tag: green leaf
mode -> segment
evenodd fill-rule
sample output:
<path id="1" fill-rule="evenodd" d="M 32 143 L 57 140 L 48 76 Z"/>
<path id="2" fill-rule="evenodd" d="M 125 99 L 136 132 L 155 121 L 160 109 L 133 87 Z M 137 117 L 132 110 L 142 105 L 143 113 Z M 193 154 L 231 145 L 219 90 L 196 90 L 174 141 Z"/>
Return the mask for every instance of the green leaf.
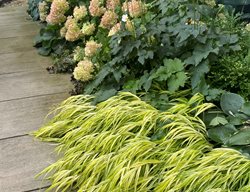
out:
<path id="1" fill-rule="evenodd" d="M 239 151 L 245 156 L 247 156 L 250 160 L 250 146 L 248 145 L 246 146 L 233 146 L 229 147 Z"/>
<path id="2" fill-rule="evenodd" d="M 167 66 L 168 70 L 168 72 L 172 73 L 177 72 L 184 70 L 184 64 L 180 59 L 174 58 L 176 59 L 164 59 L 164 66 Z"/>
<path id="3" fill-rule="evenodd" d="M 230 138 L 227 143 L 229 145 L 249 145 L 250 143 L 250 128 L 245 128 L 247 129 L 243 129 L 237 132 L 237 133 L 230 137 Z"/>
<path id="4" fill-rule="evenodd" d="M 217 116 L 219 117 L 215 117 L 214 120 L 213 118 L 209 125 L 212 126 L 224 125 L 228 124 L 228 122 L 226 118 L 224 117 L 223 117 Z"/>
<path id="5" fill-rule="evenodd" d="M 135 94 L 138 90 L 140 90 L 141 87 L 139 86 L 140 80 L 130 80 L 126 82 L 123 87 L 124 91 L 129 91 Z"/>
<path id="6" fill-rule="evenodd" d="M 157 73 L 155 73 L 149 78 L 153 79 L 157 79 L 159 81 L 166 81 L 169 77 L 170 79 L 171 74 L 167 69 L 167 68 L 168 67 L 162 66 L 158 68 L 156 72 Z"/>
<path id="7" fill-rule="evenodd" d="M 42 43 L 43 40 L 41 36 L 40 35 L 36 35 L 34 39 L 34 46 L 38 45 L 38 44 Z"/>
<path id="8" fill-rule="evenodd" d="M 142 87 L 146 90 L 144 91 L 148 91 L 150 88 L 152 84 L 152 79 L 150 78 L 150 74 L 146 72 L 144 72 L 144 75 L 140 78 L 139 85 L 140 89 Z"/>
<path id="9" fill-rule="evenodd" d="M 241 113 L 242 112 L 247 115 L 250 116 L 250 102 L 245 102 L 247 103 L 244 103 L 241 109 Z"/>
<path id="10" fill-rule="evenodd" d="M 238 35 L 225 34 L 221 36 L 220 37 L 219 41 L 220 39 L 220 44 L 223 45 L 230 45 L 234 44 L 239 41 Z"/>
<path id="11" fill-rule="evenodd" d="M 239 112 L 239 111 L 242 107 L 245 101 L 244 100 L 240 95 L 232 93 L 224 93 L 221 97 L 220 103 L 221 107 L 224 112 L 225 113 L 229 115 L 233 115 Z"/>
<path id="12" fill-rule="evenodd" d="M 201 80 L 205 73 L 209 72 L 209 67 L 208 62 L 202 62 L 202 63 L 198 65 L 199 66 L 193 68 L 192 73 L 191 82 L 192 88 L 194 88 L 198 85 L 200 84 Z"/>
<path id="13" fill-rule="evenodd" d="M 229 123 L 236 126 L 241 125 L 243 124 L 244 120 L 242 118 L 235 116 L 229 116 L 228 119 Z"/>
<path id="14" fill-rule="evenodd" d="M 39 47 L 41 48 L 38 48 L 38 53 L 43 56 L 48 56 L 50 54 L 51 50 L 52 49 L 47 49 L 43 47 Z"/>
<path id="15" fill-rule="evenodd" d="M 150 77 L 150 74 L 149 73 L 145 71 L 144 74 L 145 75 L 142 75 L 140 79 L 135 80 L 135 79 L 127 81 L 123 87 L 125 90 L 129 90 L 130 92 L 135 93 L 140 90 L 144 89 L 147 92 L 151 87 L 152 83 L 152 79 L 148 78 Z"/>
<path id="16" fill-rule="evenodd" d="M 126 66 L 122 66 L 117 68 L 113 71 L 113 74 L 115 78 L 116 81 L 119 82 L 120 82 L 121 77 L 122 79 L 122 74 L 126 73 L 126 68 L 127 70 Z"/>
<path id="17" fill-rule="evenodd" d="M 177 59 L 171 60 L 173 59 L 164 59 L 164 66 L 159 67 L 155 73 L 153 73 L 152 77 L 151 75 L 151 79 L 157 79 L 157 81 L 165 81 L 169 79 L 172 75 L 176 73 L 181 72 L 184 70 L 184 64 L 181 60 Z M 182 74 L 177 75 L 181 77 Z"/>
<path id="18" fill-rule="evenodd" d="M 208 43 L 205 45 L 197 45 L 194 50 L 192 56 L 186 59 L 185 62 L 185 63 L 190 64 L 197 66 L 201 63 L 203 59 L 205 59 L 212 53 L 217 54 L 219 53 L 219 49 L 218 47 L 214 48 L 212 47 L 212 43 Z"/>
<path id="19" fill-rule="evenodd" d="M 98 103 L 104 101 L 113 96 L 117 93 L 117 90 L 115 89 L 109 89 L 107 90 L 101 90 L 95 94 L 96 96 L 96 97 L 93 102 L 96 103 Z"/>
<path id="20" fill-rule="evenodd" d="M 187 40 L 192 34 L 191 35 L 190 31 L 186 30 L 181 30 L 178 35 L 177 38 L 179 39 L 178 43 L 181 43 Z"/>
<path id="21" fill-rule="evenodd" d="M 249 120 L 249 116 L 245 115 L 247 114 L 241 113 L 237 113 L 236 112 L 235 117 L 242 119 L 242 121 L 246 121 Z"/>
<path id="22" fill-rule="evenodd" d="M 185 73 L 183 72 L 179 72 L 177 73 L 172 75 L 168 81 L 167 82 L 168 88 L 170 92 L 174 92 L 178 90 L 180 87 L 184 87 L 185 84 L 188 78 L 187 77 Z"/>
<path id="23" fill-rule="evenodd" d="M 237 44 L 229 47 L 233 50 L 231 51 L 238 51 L 242 50 L 241 46 Z"/>
<path id="24" fill-rule="evenodd" d="M 164 0 L 161 0 L 157 3 L 159 3 L 159 9 L 161 10 L 161 14 L 165 14 L 167 11 L 168 9 L 169 11 L 169 2 Z"/>
<path id="25" fill-rule="evenodd" d="M 140 50 L 138 53 L 139 58 L 138 59 L 139 62 L 143 65 L 145 62 L 145 60 L 151 58 L 149 59 L 153 59 L 154 54 L 153 51 Z"/>
<path id="26" fill-rule="evenodd" d="M 207 126 L 208 128 L 210 123 L 214 118 L 219 116 L 220 117 L 226 117 L 224 116 L 222 111 L 216 111 L 208 110 L 210 111 L 206 111 L 204 115 L 202 121 L 203 119 L 203 121 Z"/>
<path id="27" fill-rule="evenodd" d="M 214 141 L 222 144 L 226 144 L 228 141 L 228 139 L 238 130 L 232 125 L 228 124 L 226 125 L 217 127 L 209 129 L 208 131 L 208 135 L 210 139 L 211 138 Z"/>
<path id="28" fill-rule="evenodd" d="M 239 38 L 237 34 L 232 34 L 234 35 L 230 35 L 230 44 L 233 44 L 238 42 L 239 40 Z"/>
<path id="29" fill-rule="evenodd" d="M 158 81 L 167 81 L 168 89 L 169 91 L 173 92 L 178 90 L 179 88 L 184 86 L 188 78 L 184 71 L 184 63 L 179 59 L 164 59 L 163 64 L 164 62 L 164 66 L 158 67 L 160 68 L 156 70 L 156 72 L 151 75 L 150 79 L 155 79 Z"/>
<path id="30" fill-rule="evenodd" d="M 42 40 L 47 41 L 45 40 L 50 40 L 56 37 L 55 36 L 53 33 L 49 32 L 44 32 L 42 36 L 41 35 Z"/>
<path id="31" fill-rule="evenodd" d="M 202 93 L 203 95 L 207 95 L 208 94 L 209 86 L 208 84 L 207 86 L 206 80 L 204 75 L 203 75 L 200 82 L 197 87 L 193 89 L 193 93 Z"/>
<path id="32" fill-rule="evenodd" d="M 224 91 L 220 89 L 209 89 L 208 91 L 208 95 L 206 97 L 207 102 L 208 101 L 217 100 L 218 101 L 221 95 Z"/>
<path id="33" fill-rule="evenodd" d="M 92 94 L 95 89 L 99 86 L 110 73 L 110 69 L 107 65 L 106 67 L 103 67 L 103 68 L 98 74 L 96 79 L 88 84 L 85 89 L 85 94 Z"/>

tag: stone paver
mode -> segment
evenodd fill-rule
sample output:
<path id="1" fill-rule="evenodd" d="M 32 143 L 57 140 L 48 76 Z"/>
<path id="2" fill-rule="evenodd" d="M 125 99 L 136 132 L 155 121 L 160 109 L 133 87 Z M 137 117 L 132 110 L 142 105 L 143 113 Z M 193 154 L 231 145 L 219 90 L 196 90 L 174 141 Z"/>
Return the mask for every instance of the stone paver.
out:
<path id="1" fill-rule="evenodd" d="M 55 160 L 53 152 L 54 145 L 33 140 L 28 134 L 37 129 L 43 124 L 46 115 L 52 106 L 59 103 L 70 95 L 67 95 L 71 88 L 69 75 L 55 74 L 52 75 L 47 73 L 46 69 L 51 63 L 50 59 L 38 55 L 33 45 L 33 40 L 34 36 L 39 30 L 39 25 L 29 20 L 24 7 L 16 7 L 14 8 L 0 8 L 0 192 L 16 192 L 43 191 L 50 183 L 41 179 L 35 179 L 35 175 Z"/>

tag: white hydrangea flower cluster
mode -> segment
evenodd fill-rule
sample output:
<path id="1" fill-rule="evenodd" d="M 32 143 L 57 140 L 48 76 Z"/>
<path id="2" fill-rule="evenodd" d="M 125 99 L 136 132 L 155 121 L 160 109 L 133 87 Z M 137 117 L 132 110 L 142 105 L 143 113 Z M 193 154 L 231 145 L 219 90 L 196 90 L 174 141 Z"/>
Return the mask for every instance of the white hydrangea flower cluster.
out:
<path id="1" fill-rule="evenodd" d="M 85 56 L 89 57 L 93 57 L 96 53 L 98 49 L 102 47 L 102 44 L 100 44 L 92 40 L 90 41 L 88 41 L 85 46 L 84 53 L 85 51 Z"/>
<path id="2" fill-rule="evenodd" d="M 85 59 L 85 60 L 79 62 L 77 66 L 74 70 L 73 74 L 75 79 L 78 80 L 85 82 L 91 80 L 93 78 L 93 74 L 92 74 L 94 71 L 94 65 L 89 59 Z"/>
<path id="3" fill-rule="evenodd" d="M 47 16 L 47 12 L 49 8 L 47 2 L 46 1 L 41 1 L 43 2 L 39 2 L 38 8 L 41 22 L 42 21 L 46 21 Z"/>
<path id="4" fill-rule="evenodd" d="M 84 23 L 81 30 L 82 34 L 87 36 L 92 35 L 95 31 L 95 24 L 94 23 L 86 22 L 88 23 Z"/>
<path id="5" fill-rule="evenodd" d="M 79 7 L 78 6 L 74 8 L 73 15 L 76 20 L 80 20 L 87 16 L 88 12 L 87 13 L 87 8 L 83 5 Z"/>

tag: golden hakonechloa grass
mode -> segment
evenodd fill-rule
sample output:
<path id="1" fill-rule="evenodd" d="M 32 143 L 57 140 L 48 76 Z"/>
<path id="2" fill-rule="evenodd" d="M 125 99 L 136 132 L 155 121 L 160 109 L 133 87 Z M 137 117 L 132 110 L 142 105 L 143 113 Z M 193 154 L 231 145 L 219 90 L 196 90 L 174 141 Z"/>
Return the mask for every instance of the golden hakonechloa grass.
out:
<path id="1" fill-rule="evenodd" d="M 34 133 L 36 137 L 45 141 L 58 141 L 57 151 L 61 153 L 59 160 L 45 169 L 40 175 L 45 174 L 52 184 L 48 190 L 54 189 L 58 191 L 101 192 L 145 192 L 149 191 L 162 192 L 219 192 L 238 191 L 245 192 L 250 191 L 250 161 L 238 152 L 232 149 L 221 148 L 215 149 L 207 140 L 206 127 L 198 116 L 213 105 L 203 103 L 203 97 L 198 94 L 189 99 L 180 99 L 173 101 L 175 105 L 167 111 L 161 112 L 150 105 L 140 100 L 140 98 L 130 93 L 120 93 L 119 95 L 111 98 L 95 106 L 91 105 L 92 97 L 80 95 L 71 97 L 62 103 L 58 108 L 53 111 L 54 117 L 49 123 Z"/>

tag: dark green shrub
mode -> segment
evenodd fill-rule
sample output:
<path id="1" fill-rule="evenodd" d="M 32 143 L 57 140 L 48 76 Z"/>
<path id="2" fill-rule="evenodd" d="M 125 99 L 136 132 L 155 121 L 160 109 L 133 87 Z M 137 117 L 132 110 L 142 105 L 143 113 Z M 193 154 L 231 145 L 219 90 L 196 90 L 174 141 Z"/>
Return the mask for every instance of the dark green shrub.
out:
<path id="1" fill-rule="evenodd" d="M 231 6 L 233 8 L 238 12 L 242 12 L 246 14 L 242 16 L 248 19 L 250 18 L 249 16 L 250 12 L 250 1 L 248 0 L 217 0 L 217 3 L 224 4 L 227 6 Z"/>
<path id="2" fill-rule="evenodd" d="M 167 90 L 171 91 L 171 87 L 175 87 L 172 91 L 190 88 L 193 93 L 200 92 L 206 96 L 208 100 L 218 99 L 222 91 L 216 86 L 210 85 L 207 76 L 210 70 L 213 70 L 213 66 L 218 65 L 219 67 L 222 58 L 230 56 L 232 54 L 239 53 L 244 49 L 248 49 L 248 45 L 244 43 L 246 34 L 242 27 L 237 15 L 236 16 L 220 7 L 215 7 L 200 3 L 194 3 L 187 0 L 183 1 L 162 1 L 152 4 L 143 17 L 133 19 L 134 27 L 134 32 L 129 32 L 124 30 L 111 38 L 109 45 L 111 52 L 111 60 L 104 63 L 96 77 L 82 92 L 89 94 L 106 95 L 108 97 L 114 94 L 119 90 L 125 90 L 135 92 L 148 91 L 154 83 L 160 83 L 161 88 Z M 174 59 L 178 57 L 183 64 L 182 76 L 175 75 L 173 71 L 172 78 L 168 77 L 168 69 L 171 65 L 166 64 L 165 60 Z M 158 70 L 163 70 L 161 80 L 152 78 Z"/>
<path id="3" fill-rule="evenodd" d="M 220 59 L 219 64 L 216 65 L 216 64 L 211 67 L 211 70 L 209 74 L 209 79 L 211 79 L 211 85 L 214 87 L 226 90 L 235 93 L 242 95 L 245 99 L 250 100 L 250 83 L 249 79 L 250 75 L 250 64 L 248 60 L 247 62 L 247 58 L 244 58 L 243 55 L 229 55 L 231 56 L 224 57 Z"/>
<path id="4" fill-rule="evenodd" d="M 83 50 L 85 45 L 90 39 L 102 44 L 102 47 L 90 61 L 97 65 L 93 74 L 93 78 L 86 82 L 78 81 L 74 81 L 77 88 L 76 93 L 96 94 L 97 101 L 105 100 L 120 90 L 130 91 L 134 93 L 147 92 L 156 85 L 162 90 L 167 90 L 173 92 L 179 90 L 191 89 L 193 94 L 199 92 L 205 95 L 208 100 L 218 100 L 223 88 L 239 93 L 243 93 L 247 91 L 248 87 L 247 83 L 241 83 L 241 85 L 237 90 L 233 87 L 229 88 L 239 80 L 247 81 L 248 77 L 244 75 L 243 79 L 238 78 L 224 79 L 217 67 L 222 65 L 224 74 L 233 65 L 232 62 L 226 65 L 226 60 L 231 60 L 232 55 L 243 55 L 237 59 L 242 59 L 248 54 L 244 50 L 248 50 L 249 45 L 246 40 L 248 33 L 243 29 L 238 15 L 226 10 L 222 6 L 217 6 L 211 2 L 186 0 L 170 1 L 162 0 L 154 2 L 147 0 L 147 11 L 142 16 L 134 18 L 128 17 L 132 24 L 132 29 L 127 30 L 126 22 L 121 21 L 121 28 L 119 32 L 111 37 L 107 37 L 110 30 L 99 28 L 101 17 L 94 17 L 87 15 L 84 19 L 77 22 L 79 29 L 87 22 L 93 23 L 97 26 L 95 32 L 90 36 L 83 36 L 73 41 L 69 41 L 60 36 L 60 30 L 64 27 L 64 23 L 52 25 L 45 24 L 36 40 L 36 46 L 39 47 L 39 54 L 46 55 L 52 54 L 56 59 L 54 67 L 57 72 L 73 71 L 73 69 L 80 60 L 75 62 L 71 62 L 73 51 L 79 45 Z M 90 2 L 84 1 L 72 1 L 68 1 L 70 9 L 64 15 L 69 16 L 73 14 L 73 9 L 77 5 L 85 4 L 87 8 Z M 239 68 L 239 71 L 233 70 L 229 73 L 237 74 L 245 65 L 243 61 L 238 60 L 238 63 L 243 63 Z M 120 19 L 123 13 L 119 8 L 116 11 Z M 214 77 L 219 82 L 213 82 Z M 222 81 L 232 81 L 227 84 Z M 179 66 L 175 70 L 174 65 Z M 245 70 L 243 75 L 247 74 Z M 222 85 L 226 87 L 219 87 Z"/>

